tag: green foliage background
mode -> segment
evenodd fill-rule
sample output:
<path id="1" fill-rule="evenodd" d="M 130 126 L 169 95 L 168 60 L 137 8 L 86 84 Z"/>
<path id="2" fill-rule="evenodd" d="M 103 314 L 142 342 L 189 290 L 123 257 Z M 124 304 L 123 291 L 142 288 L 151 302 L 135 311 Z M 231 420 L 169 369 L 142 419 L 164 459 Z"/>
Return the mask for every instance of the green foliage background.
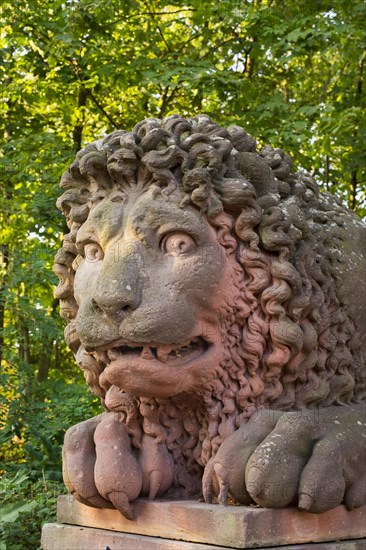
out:
<path id="1" fill-rule="evenodd" d="M 57 492 L 61 490 L 60 448 L 66 427 L 99 412 L 99 403 L 88 392 L 63 342 L 63 329 L 51 291 L 56 282 L 51 266 L 65 223 L 54 205 L 61 173 L 84 143 L 117 129 L 131 129 L 136 122 L 148 116 L 161 117 L 177 112 L 190 116 L 205 111 L 221 124 L 238 123 L 257 138 L 260 144 L 268 143 L 290 152 L 299 167 L 311 173 L 326 190 L 338 194 L 349 207 L 366 216 L 366 111 L 364 87 L 366 30 L 366 5 L 363 0 L 230 0 L 214 1 L 104 0 L 20 0 L 3 2 L 1 16 L 3 153 L 1 190 L 0 319 L 1 373 L 0 407 L 2 492 L 4 506 L 0 520 L 0 550 L 37 547 L 41 522 L 49 518 Z"/>

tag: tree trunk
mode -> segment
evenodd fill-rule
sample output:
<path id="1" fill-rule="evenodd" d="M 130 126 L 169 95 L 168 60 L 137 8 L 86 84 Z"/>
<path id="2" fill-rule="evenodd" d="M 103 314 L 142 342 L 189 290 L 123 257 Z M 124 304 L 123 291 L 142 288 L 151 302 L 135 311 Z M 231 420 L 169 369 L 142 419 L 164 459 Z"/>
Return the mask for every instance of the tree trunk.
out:
<path id="1" fill-rule="evenodd" d="M 356 197 L 358 185 L 357 176 L 357 169 L 355 169 L 354 171 L 353 169 L 351 176 L 350 188 L 349 203 L 349 207 L 354 210 L 357 204 L 357 199 Z"/>
<path id="2" fill-rule="evenodd" d="M 82 138 L 82 134 L 84 126 L 81 119 L 78 124 L 76 124 L 73 130 L 73 139 L 74 147 L 75 151 L 79 151 L 81 148 Z M 78 96 L 78 100 L 77 104 L 78 108 L 85 107 L 87 100 L 87 92 L 84 87 L 80 85 Z"/>
<path id="3" fill-rule="evenodd" d="M 55 341 L 54 348 L 54 366 L 57 372 L 60 368 L 60 364 L 61 355 L 59 345 L 57 341 Z"/>
<path id="4" fill-rule="evenodd" d="M 31 353 L 30 338 L 28 326 L 24 323 L 22 330 L 23 341 L 24 351 L 24 360 L 29 366 L 31 363 Z"/>
<path id="5" fill-rule="evenodd" d="M 1 253 L 3 265 L 4 275 L 0 283 L 0 367 L 3 359 L 4 339 L 5 319 L 6 299 L 7 281 L 8 277 L 9 261 L 9 245 L 5 244 L 1 246 Z"/>
<path id="6" fill-rule="evenodd" d="M 325 175 L 325 187 L 328 192 L 329 190 L 330 170 L 330 160 L 329 155 L 326 155 Z"/>
<path id="7" fill-rule="evenodd" d="M 47 343 L 49 342 L 45 343 L 44 347 L 40 353 L 38 367 L 37 375 L 36 377 L 37 381 L 41 383 L 41 382 L 45 381 L 48 377 L 50 361 L 51 351 L 49 343 Z"/>
<path id="8" fill-rule="evenodd" d="M 5 324 L 6 298 L 6 294 L 9 274 L 10 252 L 8 243 L 3 243 L 0 248 L 1 258 L 3 265 L 3 270 L 4 274 L 2 279 L 0 282 L 0 369 L 3 359 L 4 352 L 3 354 L 5 340 L 4 336 Z M 7 203 L 12 199 L 12 189 L 9 181 L 5 180 L 4 185 L 5 189 L 4 192 L 5 206 L 3 214 L 8 226 L 10 223 L 10 217 L 8 213 L 10 209 L 8 211 Z M 8 110 L 7 114 L 5 115 L 7 119 L 4 131 L 4 141 L 7 142 L 11 136 L 11 126 L 9 122 L 9 113 L 11 110 L 11 106 L 10 102 L 7 102 Z M 10 78 L 5 75 L 4 82 L 4 86 L 12 84 Z M 4 96 L 6 91 L 4 87 Z"/>
<path id="9" fill-rule="evenodd" d="M 349 200 L 349 206 L 351 209 L 355 209 L 357 205 L 358 178 L 358 172 L 356 167 L 351 173 L 350 189 Z M 360 61 L 359 65 L 358 76 L 356 85 L 355 102 L 356 105 L 360 105 L 362 97 L 363 89 L 363 75 L 365 56 L 366 54 L 363 54 Z M 355 143 L 357 140 L 357 131 L 354 135 Z"/>
<path id="10" fill-rule="evenodd" d="M 246 61 L 247 75 L 249 79 L 253 77 L 254 71 L 255 60 L 253 55 L 251 55 L 253 51 L 253 45 L 257 43 L 258 43 L 258 36 L 254 36 L 253 39 L 253 44 L 251 48 Z"/>

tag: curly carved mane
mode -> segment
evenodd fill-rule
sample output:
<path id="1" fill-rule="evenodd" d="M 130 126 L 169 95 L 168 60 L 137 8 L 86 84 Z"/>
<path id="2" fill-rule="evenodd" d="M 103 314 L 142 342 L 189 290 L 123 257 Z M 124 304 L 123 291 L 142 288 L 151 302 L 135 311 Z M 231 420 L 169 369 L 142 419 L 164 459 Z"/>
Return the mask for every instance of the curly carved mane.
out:
<path id="1" fill-rule="evenodd" d="M 63 176 L 60 186 L 65 190 L 57 203 L 67 217 L 70 233 L 65 235 L 62 249 L 57 253 L 55 268 L 61 282 L 55 293 L 61 303 L 61 314 L 67 319 L 66 338 L 84 372 L 91 390 L 103 399 L 106 393 L 98 379 L 105 366 L 101 357 L 80 353 L 80 344 L 73 322 L 78 310 L 73 294 L 73 275 L 77 264 L 76 235 L 94 205 L 108 195 L 126 187 L 146 188 L 153 185 L 167 195 L 178 186 L 183 196 L 181 207 L 192 205 L 201 211 L 215 229 L 224 254 L 235 254 L 238 268 L 232 273 L 235 302 L 227 304 L 223 317 L 226 354 L 224 364 L 218 366 L 218 378 L 202 391 L 200 408 L 177 400 L 135 399 L 125 393 L 125 406 L 120 408 L 131 434 L 133 445 L 138 446 L 143 431 L 166 442 L 177 463 L 184 461 L 193 474 L 215 454 L 222 441 L 259 408 L 272 408 L 284 410 L 321 407 L 361 400 L 366 395 L 360 339 L 354 323 L 338 299 L 333 265 L 340 260 L 336 246 L 330 246 L 330 238 L 342 224 L 342 208 L 335 197 L 320 195 L 314 180 L 308 174 L 291 172 L 291 158 L 281 150 L 266 146 L 256 153 L 256 141 L 240 127 L 222 128 L 203 115 L 190 119 L 174 115 L 163 120 L 148 119 L 137 124 L 132 132 L 118 131 L 86 146 Z M 181 410 L 188 411 L 183 424 Z M 180 483 L 189 486 L 190 481 L 186 479 Z"/>

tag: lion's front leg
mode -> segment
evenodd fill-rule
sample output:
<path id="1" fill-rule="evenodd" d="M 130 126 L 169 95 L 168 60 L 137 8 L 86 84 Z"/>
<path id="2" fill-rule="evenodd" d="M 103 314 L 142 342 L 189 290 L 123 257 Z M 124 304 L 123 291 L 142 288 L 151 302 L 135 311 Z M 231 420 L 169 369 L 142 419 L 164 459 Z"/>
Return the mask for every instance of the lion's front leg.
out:
<path id="1" fill-rule="evenodd" d="M 262 506 L 273 507 L 284 507 L 294 502 L 302 509 L 315 513 L 321 513 L 331 509 L 344 502 L 349 510 L 366 503 L 366 430 L 365 405 L 359 406 L 334 406 L 317 410 L 286 413 L 282 415 L 271 433 L 254 452 L 248 462 L 245 474 L 248 490 L 253 499 Z"/>
<path id="2" fill-rule="evenodd" d="M 64 482 L 69 492 L 79 501 L 90 506 L 98 508 L 113 508 L 112 503 L 103 498 L 99 493 L 95 484 L 94 471 L 96 458 L 96 454 L 94 440 L 94 435 L 96 428 L 101 421 L 103 414 L 87 420 L 77 424 L 68 429 L 65 435 L 62 452 L 63 466 L 63 476 Z"/>
<path id="3" fill-rule="evenodd" d="M 215 457 L 207 466 L 204 479 L 204 493 L 206 500 L 210 500 L 211 493 L 219 494 L 221 503 L 225 500 L 227 495 L 232 496 L 244 504 L 248 504 L 250 500 L 264 507 L 281 508 L 294 504 L 300 508 L 315 513 L 327 511 L 344 502 L 348 509 L 358 507 L 366 503 L 366 422 L 364 405 L 342 407 L 334 406 L 325 409 L 280 413 L 274 411 L 262 411 L 225 441 Z M 271 422 L 266 417 L 270 412 L 275 413 Z M 263 437 L 259 442 L 262 431 Z"/>
<path id="4" fill-rule="evenodd" d="M 220 504 L 225 504 L 229 496 L 242 504 L 250 504 L 251 498 L 246 487 L 244 471 L 250 457 L 256 449 L 274 428 L 279 418 L 283 413 L 278 411 L 264 410 L 255 414 L 247 425 L 243 426 L 224 441 L 218 451 L 215 457 L 210 460 L 205 469 L 203 477 L 203 494 L 206 502 L 212 502 L 213 497 L 217 496 Z"/>
<path id="5" fill-rule="evenodd" d="M 134 514 L 129 504 L 140 495 L 142 484 L 142 471 L 135 456 L 132 451 L 129 436 L 126 427 L 121 420 L 119 413 L 110 412 L 105 414 L 104 418 L 98 425 L 94 434 L 94 439 L 96 450 L 96 459 L 94 472 L 95 478 L 95 483 L 98 491 L 103 497 L 111 502 L 123 515 L 129 519 L 134 519 Z"/>
<path id="6" fill-rule="evenodd" d="M 118 413 L 109 412 L 76 425 L 69 429 L 66 434 L 63 450 L 63 472 L 65 485 L 77 500 L 87 505 L 99 508 L 117 508 L 127 519 L 134 519 L 134 515 L 129 503 L 140 495 L 142 484 L 142 474 L 141 469 L 132 451 L 126 427 L 121 421 Z"/>

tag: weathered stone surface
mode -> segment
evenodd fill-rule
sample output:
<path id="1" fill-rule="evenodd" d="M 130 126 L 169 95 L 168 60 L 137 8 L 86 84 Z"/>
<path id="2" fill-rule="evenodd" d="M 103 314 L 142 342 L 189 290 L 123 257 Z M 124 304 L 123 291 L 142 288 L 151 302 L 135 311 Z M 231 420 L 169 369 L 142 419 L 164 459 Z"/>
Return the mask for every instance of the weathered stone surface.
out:
<path id="1" fill-rule="evenodd" d="M 257 153 L 255 140 L 239 127 L 221 128 L 204 115 L 188 119 L 175 115 L 163 120 L 149 119 L 137 124 L 132 132 L 118 131 L 84 148 L 62 178 L 63 193 L 58 203 L 66 216 L 69 229 L 54 264 L 61 281 L 56 293 L 60 300 L 62 314 L 67 320 L 66 338 L 93 392 L 100 396 L 107 412 L 67 430 L 64 447 L 64 480 L 70 492 L 82 502 L 102 508 L 116 508 L 130 520 L 139 506 L 130 505 L 138 497 L 192 498 L 203 494 L 206 501 L 253 503 L 270 509 L 294 506 L 318 514 L 344 503 L 349 510 L 365 504 L 366 459 L 365 454 L 365 362 L 366 232 L 361 220 L 330 195 L 322 194 L 309 174 L 291 172 L 291 158 L 280 149 L 265 147 Z"/>
<path id="2" fill-rule="evenodd" d="M 41 544 L 43 550 L 105 550 L 107 546 L 112 550 L 222 550 L 223 547 L 204 544 L 175 541 L 170 539 L 156 538 L 146 536 L 121 533 L 115 533 L 106 530 L 90 528 L 83 528 L 69 525 L 53 524 L 45 524 L 42 530 L 42 539 Z M 360 540 L 298 545 L 282 546 L 280 550 L 364 550 L 366 546 L 366 539 Z M 266 550 L 276 550 L 272 547 Z"/>
<path id="3" fill-rule="evenodd" d="M 114 533 L 103 529 L 85 528 L 70 525 L 52 524 L 46 524 L 42 530 L 42 537 L 41 544 L 43 550 L 104 550 L 108 547 L 112 550 L 222 550 L 222 547 L 202 544 L 185 542 L 139 535 L 134 535 L 123 533 Z M 356 548 L 351 548 L 348 550 L 356 550 Z"/>
<path id="4" fill-rule="evenodd" d="M 291 544 L 361 538 L 365 536 L 366 520 L 366 506 L 348 512 L 343 505 L 321 515 L 300 512 L 295 508 L 276 510 L 237 506 L 229 507 L 212 505 L 189 501 L 155 501 L 139 500 L 132 504 L 136 515 L 136 521 L 129 521 L 115 510 L 98 510 L 81 504 L 67 496 L 61 496 L 58 502 L 58 523 L 70 524 L 155 537 L 215 545 L 230 548 L 239 548 L 264 547 Z"/>

